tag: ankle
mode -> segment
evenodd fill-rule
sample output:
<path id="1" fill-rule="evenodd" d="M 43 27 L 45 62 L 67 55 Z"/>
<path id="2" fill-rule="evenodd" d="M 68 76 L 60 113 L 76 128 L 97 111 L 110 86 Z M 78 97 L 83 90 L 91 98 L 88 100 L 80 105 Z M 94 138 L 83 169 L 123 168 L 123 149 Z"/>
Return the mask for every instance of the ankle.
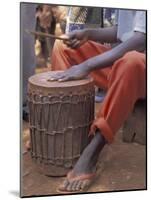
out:
<path id="1" fill-rule="evenodd" d="M 100 145 L 104 145 L 108 142 L 106 140 L 100 131 L 101 130 L 97 130 L 95 134 L 95 137 L 97 141 L 98 145 L 102 144 Z"/>
<path id="2" fill-rule="evenodd" d="M 89 145 L 85 148 L 81 156 L 82 156 L 85 161 L 87 162 L 91 161 L 95 158 L 96 158 L 96 160 L 99 155 L 101 151 L 107 142 L 106 141 L 104 137 L 100 132 L 96 132 L 95 136 L 94 137 L 91 141 Z"/>

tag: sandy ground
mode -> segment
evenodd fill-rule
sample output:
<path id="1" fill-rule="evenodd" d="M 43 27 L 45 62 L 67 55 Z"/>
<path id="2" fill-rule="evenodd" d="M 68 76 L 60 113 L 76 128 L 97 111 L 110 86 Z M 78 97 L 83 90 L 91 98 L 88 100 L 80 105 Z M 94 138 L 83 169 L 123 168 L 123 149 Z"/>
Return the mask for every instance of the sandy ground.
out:
<path id="1" fill-rule="evenodd" d="M 107 145 L 103 150 L 100 156 L 98 163 L 98 167 L 96 180 L 92 184 L 86 192 L 101 192 L 110 191 L 129 190 L 142 189 L 146 189 L 146 146 L 141 145 L 136 143 L 124 143 L 122 140 L 122 128 L 117 134 L 114 143 L 111 145 Z M 22 168 L 22 195 L 25 196 L 51 195 L 59 194 L 56 190 L 58 186 L 64 179 L 64 177 L 48 177 L 44 175 L 39 173 L 32 162 L 30 155 L 30 153 L 25 151 L 24 147 L 25 141 L 27 141 L 29 134 L 28 123 L 23 122 L 23 136 L 22 138 L 23 142 L 22 159 L 23 157 Z M 99 104 L 96 104 L 96 113 L 98 110 Z"/>

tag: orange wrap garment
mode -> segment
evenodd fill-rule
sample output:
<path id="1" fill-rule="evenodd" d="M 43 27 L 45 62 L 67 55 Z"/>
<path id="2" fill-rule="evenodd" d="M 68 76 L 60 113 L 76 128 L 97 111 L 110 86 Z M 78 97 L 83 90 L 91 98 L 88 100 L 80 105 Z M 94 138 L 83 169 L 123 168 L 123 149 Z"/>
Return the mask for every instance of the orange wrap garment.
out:
<path id="1" fill-rule="evenodd" d="M 144 53 L 140 53 L 136 51 L 130 51 L 123 56 L 119 59 L 115 61 L 113 65 L 103 69 L 95 70 L 91 73 L 91 77 L 92 76 L 96 85 L 101 88 L 107 90 L 107 93 L 96 118 L 91 127 L 91 132 L 93 132 L 97 129 L 99 129 L 109 143 L 113 141 L 115 133 L 116 133 L 124 122 L 128 117 L 132 110 L 135 103 L 137 99 L 145 97 L 146 93 L 146 57 Z M 110 49 L 105 46 L 95 42 L 89 41 L 77 49 L 73 49 L 69 48 L 60 41 L 56 41 L 53 49 L 52 56 L 52 70 L 65 70 L 71 66 L 79 64 L 84 61 L 90 58 L 99 55 Z"/>

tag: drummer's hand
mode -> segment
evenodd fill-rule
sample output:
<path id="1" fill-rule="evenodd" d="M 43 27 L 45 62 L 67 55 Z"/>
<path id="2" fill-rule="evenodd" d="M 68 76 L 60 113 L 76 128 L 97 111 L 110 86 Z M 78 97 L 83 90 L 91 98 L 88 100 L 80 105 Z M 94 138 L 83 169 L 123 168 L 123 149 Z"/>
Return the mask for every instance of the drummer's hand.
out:
<path id="1" fill-rule="evenodd" d="M 68 39 L 69 40 L 65 40 L 64 43 L 69 47 L 74 49 L 79 47 L 83 44 L 88 40 L 88 32 L 85 30 L 77 30 L 73 31 L 67 34 L 62 36 L 63 37 Z"/>
<path id="2" fill-rule="evenodd" d="M 49 79 L 48 81 L 58 81 L 60 82 L 73 80 L 77 80 L 85 78 L 89 73 L 90 72 L 85 69 L 82 69 L 84 68 L 77 65 L 76 65 L 74 66 L 73 66 L 70 68 L 62 72 L 57 72 L 56 74 L 52 74 Z"/>

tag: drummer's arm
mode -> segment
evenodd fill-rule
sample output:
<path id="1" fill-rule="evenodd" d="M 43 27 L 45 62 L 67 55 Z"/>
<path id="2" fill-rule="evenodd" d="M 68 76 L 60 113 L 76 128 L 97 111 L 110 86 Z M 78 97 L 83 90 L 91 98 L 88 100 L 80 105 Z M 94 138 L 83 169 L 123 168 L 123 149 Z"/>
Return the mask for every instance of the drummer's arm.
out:
<path id="1" fill-rule="evenodd" d="M 117 46 L 110 50 L 105 52 L 105 53 L 99 55 L 91 58 L 81 63 L 82 64 L 75 65 L 68 69 L 55 75 L 50 77 L 51 82 L 52 81 L 56 80 L 61 81 L 65 81 L 79 79 L 86 77 L 90 72 L 97 69 L 101 69 L 106 68 L 112 65 L 116 60 L 120 58 L 126 53 L 133 50 L 140 51 L 146 50 L 145 49 L 145 43 L 146 35 L 143 33 L 139 32 L 135 32 L 133 36 L 129 39 L 126 41 L 121 43 Z"/>
<path id="2" fill-rule="evenodd" d="M 102 28 L 92 29 L 86 29 L 84 30 L 86 35 L 87 35 L 88 39 L 91 40 L 96 41 L 100 41 L 101 43 L 105 43 L 105 42 L 109 43 L 113 43 L 117 42 L 117 25 L 114 26 Z"/>
<path id="3" fill-rule="evenodd" d="M 115 26 L 104 28 L 89 29 L 77 30 L 71 32 L 67 34 L 62 36 L 63 37 L 64 37 L 68 40 L 64 40 L 64 43 L 69 47 L 75 49 L 79 47 L 87 41 L 90 40 L 99 42 L 104 43 L 114 43 L 118 42 L 117 39 L 117 27 L 115 24 Z"/>
<path id="4" fill-rule="evenodd" d="M 86 69 L 84 70 L 91 71 L 92 71 L 96 69 L 105 68 L 110 66 L 118 59 L 123 56 L 126 52 L 134 50 L 139 51 L 144 51 L 145 49 L 145 43 L 146 35 L 143 33 L 139 32 L 135 32 L 133 36 L 129 39 L 126 41 L 121 43 L 117 46 L 110 50 L 102 54 L 89 59 L 85 61 L 78 65 L 80 67 L 82 67 Z"/>

